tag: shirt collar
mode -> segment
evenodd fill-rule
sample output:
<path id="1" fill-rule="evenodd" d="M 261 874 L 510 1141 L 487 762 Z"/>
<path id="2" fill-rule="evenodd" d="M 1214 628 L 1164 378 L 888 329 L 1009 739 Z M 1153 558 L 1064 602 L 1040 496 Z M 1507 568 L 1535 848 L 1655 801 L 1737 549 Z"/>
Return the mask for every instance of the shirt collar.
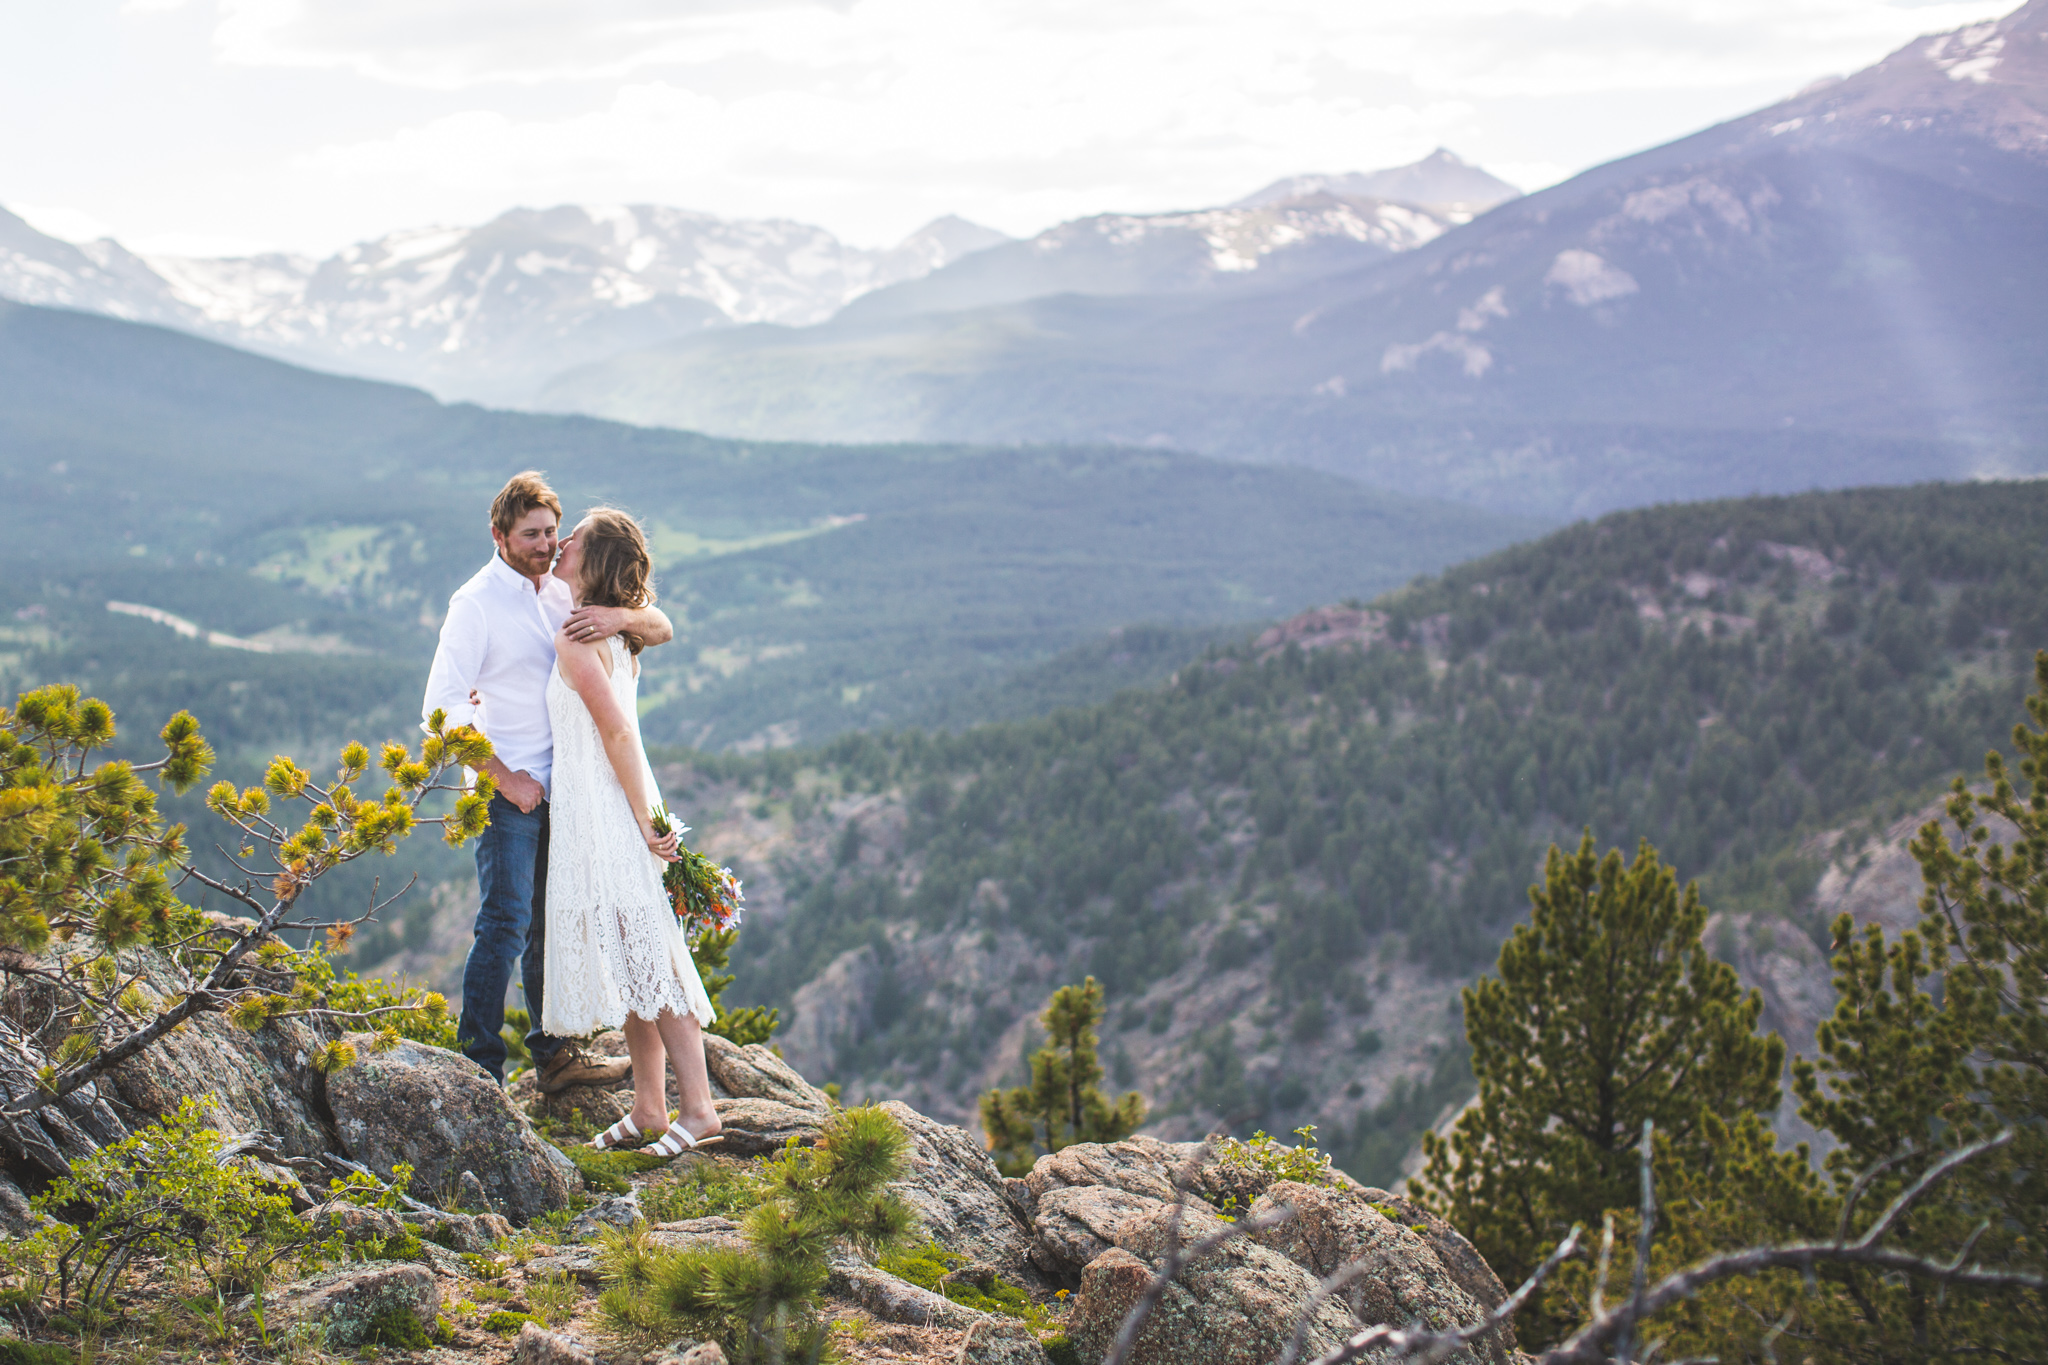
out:
<path id="1" fill-rule="evenodd" d="M 494 552 L 486 569 L 494 581 L 504 586 L 512 588 L 530 597 L 547 595 L 552 584 L 567 587 L 550 575 L 543 577 L 538 594 L 532 581 L 505 562 L 501 555 Z"/>

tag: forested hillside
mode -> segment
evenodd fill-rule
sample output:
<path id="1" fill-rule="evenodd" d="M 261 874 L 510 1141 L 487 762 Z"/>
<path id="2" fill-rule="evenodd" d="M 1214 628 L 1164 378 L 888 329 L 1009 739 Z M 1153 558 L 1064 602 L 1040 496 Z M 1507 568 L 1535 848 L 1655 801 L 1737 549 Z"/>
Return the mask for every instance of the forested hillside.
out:
<path id="1" fill-rule="evenodd" d="M 1491 960 L 1547 845 L 1590 825 L 1604 844 L 1650 838 L 1721 907 L 1820 935 L 1809 897 L 1826 861 L 1809 835 L 1893 818 L 2003 739 L 2034 649 L 2048 642 L 2048 487 L 2004 484 L 1859 491 L 1693 505 L 1617 514 L 1454 569 L 1369 604 L 1314 612 L 1182 668 L 1169 684 L 1097 706 L 947 735 L 914 731 L 846 736 L 820 751 L 691 761 L 668 772 L 671 793 L 715 849 L 739 859 L 757 906 L 734 991 L 793 1012 L 785 1044 L 806 1072 L 964 1116 L 977 1089 L 1013 1073 L 1032 1013 L 1051 986 L 1092 971 L 1111 993 L 1105 1051 L 1119 1080 L 1149 1093 L 1159 1130 L 1313 1122 L 1360 1175 L 1380 1176 L 1457 1087 L 1455 988 Z"/>
<path id="2" fill-rule="evenodd" d="M 175 693 L 228 749 L 269 754 L 310 737 L 377 736 L 409 728 L 447 595 L 489 558 L 488 501 L 509 474 L 531 466 L 549 471 L 573 516 L 600 500 L 628 508 L 647 522 L 664 603 L 679 625 L 678 642 L 648 656 L 648 733 L 709 748 L 821 739 L 846 728 L 902 724 L 1109 630 L 1145 620 L 1192 628 L 1270 618 L 1345 592 L 1371 592 L 1538 530 L 1538 523 L 1391 496 L 1313 471 L 1245 468 L 1165 451 L 767 444 L 437 403 L 419 391 L 312 373 L 157 328 L 0 302 L 0 471 L 17 517 L 18 566 L 0 582 L 0 684 L 67 680 L 99 690 L 133 723 Z M 110 599 L 181 617 L 202 633 L 186 638 L 152 617 L 109 618 Z M 207 641 L 265 635 L 255 650 Z"/>
<path id="3" fill-rule="evenodd" d="M 677 643 L 649 653 L 642 693 L 648 735 L 709 748 L 821 740 L 849 727 L 968 721 L 1108 695 L 1121 683 L 1157 679 L 1173 665 L 1151 648 L 1134 672 L 1109 649 L 1093 669 L 1048 679 L 1028 672 L 1064 650 L 1134 622 L 1161 622 L 1173 634 L 1274 617 L 1341 593 L 1374 591 L 1534 531 L 1536 524 L 1389 496 L 1313 471 L 1246 468 L 1163 451 L 773 445 L 438 403 L 419 391 L 312 373 L 159 328 L 0 302 L 0 474 L 15 516 L 12 564 L 0 581 L 0 698 L 45 682 L 73 682 L 115 706 L 125 743 L 148 742 L 172 710 L 191 708 L 236 778 L 250 781 L 280 751 L 325 764 L 341 740 L 409 738 L 446 597 L 489 558 L 488 501 L 509 474 L 527 466 L 549 471 L 573 516 L 603 500 L 645 518 Z M 466 877 L 467 860 L 418 840 L 385 876 Z M 318 897 L 368 894 L 350 870 L 316 888 Z"/>

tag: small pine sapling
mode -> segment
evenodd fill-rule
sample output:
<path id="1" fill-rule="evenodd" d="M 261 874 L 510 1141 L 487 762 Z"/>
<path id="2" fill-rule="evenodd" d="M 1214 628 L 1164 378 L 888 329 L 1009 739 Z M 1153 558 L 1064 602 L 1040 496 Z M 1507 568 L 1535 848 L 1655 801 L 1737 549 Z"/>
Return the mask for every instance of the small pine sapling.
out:
<path id="1" fill-rule="evenodd" d="M 1031 1082 L 1026 1086 L 987 1092 L 980 1099 L 981 1124 L 998 1165 L 1008 1175 L 1021 1176 L 1029 1171 L 1040 1152 L 1055 1152 L 1078 1142 L 1112 1143 L 1130 1135 L 1144 1120 L 1147 1106 L 1141 1096 L 1132 1091 L 1113 1101 L 1099 1088 L 1105 1073 L 1097 1055 L 1097 1027 L 1105 1015 L 1103 990 L 1092 975 L 1081 984 L 1061 987 L 1054 993 L 1040 1018 L 1049 1039 L 1031 1058 Z"/>
<path id="2" fill-rule="evenodd" d="M 690 1330 L 719 1338 L 735 1362 L 818 1360 L 825 1353 L 827 1329 L 815 1305 L 828 1277 L 827 1253 L 841 1245 L 870 1257 L 903 1244 L 915 1221 L 910 1207 L 886 1187 L 903 1173 L 910 1140 L 893 1117 L 877 1106 L 838 1111 L 828 1120 L 815 1147 L 786 1146 L 756 1177 L 761 1202 L 741 1220 L 747 1247 L 677 1252 L 653 1247 L 641 1231 L 608 1234 L 599 1260 L 607 1285 L 599 1308 L 614 1331 L 651 1340 Z"/>

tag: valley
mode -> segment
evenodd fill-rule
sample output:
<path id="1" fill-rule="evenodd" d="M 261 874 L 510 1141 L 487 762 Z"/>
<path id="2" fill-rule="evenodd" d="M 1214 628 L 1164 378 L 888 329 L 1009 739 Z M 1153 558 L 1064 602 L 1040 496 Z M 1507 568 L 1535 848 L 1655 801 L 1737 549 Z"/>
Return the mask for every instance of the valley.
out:
<path id="1" fill-rule="evenodd" d="M 438 403 L 419 391 L 312 373 L 159 328 L 0 303 L 0 474 L 20 515 L 20 571 L 0 579 L 0 686 L 15 690 L 61 678 L 109 700 L 138 743 L 180 707 L 198 713 L 234 776 L 247 778 L 276 752 L 329 753 L 344 739 L 409 738 L 445 600 L 489 555 L 484 509 L 506 476 L 525 466 L 548 470 L 572 512 L 613 501 L 647 517 L 658 553 L 658 584 L 679 640 L 649 657 L 642 722 L 652 741 L 718 750 L 820 742 L 849 728 L 968 721 L 1097 697 L 1173 667 L 1155 647 L 1137 674 L 1105 655 L 1088 676 L 1034 673 L 1063 651 L 1135 623 L 1175 640 L 1344 596 L 1368 595 L 1531 532 L 1543 523 L 1382 494 L 1315 471 L 1247 468 L 1168 451 L 755 443 Z M 462 874 L 461 859 L 429 847 L 409 853 L 429 884 Z M 367 895 L 368 875 L 341 878 L 321 895 Z M 216 637 L 270 642 L 263 652 L 208 642 Z"/>
<path id="2" fill-rule="evenodd" d="M 1189 654 L 1171 679 L 1098 704 L 949 734 L 917 730 L 848 734 L 821 748 L 756 755 L 671 754 L 658 775 L 696 841 L 746 878 L 750 910 L 731 998 L 783 1009 L 782 1048 L 804 1073 L 971 1125 L 978 1092 L 1017 1080 L 1047 994 L 1092 973 L 1109 993 L 1102 1052 L 1113 1083 L 1147 1096 L 1153 1131 L 1172 1137 L 1317 1124 L 1323 1145 L 1363 1181 L 1392 1182 L 1418 1133 L 1467 1098 L 1457 991 L 1490 964 L 1551 844 L 1575 845 L 1582 827 L 1624 851 L 1649 838 L 1708 898 L 1708 945 L 1765 993 L 1765 1023 L 1811 1056 L 1814 1024 L 1832 1008 L 1827 925 L 1838 911 L 1895 928 L 1914 917 L 1918 878 L 1900 851 L 1941 787 L 2005 738 L 2047 621 L 2037 532 L 2048 512 L 2039 484 L 1887 489 L 1691 505 L 1615 515 L 1446 571 L 1360 606 L 1334 606 Z M 459 966 L 465 904 L 453 897 L 414 929 L 421 946 L 379 968 L 446 983 Z M 1778 1122 L 1787 1137 L 1811 1137 L 1786 1108 Z"/>
<path id="3" fill-rule="evenodd" d="M 1046 994 L 1090 974 L 1110 992 L 1103 1058 L 1167 1137 L 1313 1124 L 1350 1171 L 1390 1182 L 1417 1136 L 1468 1095 L 1457 992 L 1491 962 L 1551 844 L 1653 842 L 1709 895 L 1712 948 L 1765 992 L 1767 1022 L 1804 1047 L 1828 1004 L 1826 918 L 1838 908 L 1895 927 L 1912 890 L 1897 851 L 1941 785 L 2005 739 L 2044 616 L 2044 214 L 2048 214 L 2048 0 L 1996 22 L 1918 40 L 1869 70 L 1528 196 L 1447 152 L 1394 170 L 1289 176 L 1233 203 L 1171 214 L 1093 214 L 1020 241 L 944 218 L 889 251 L 859 251 L 805 225 L 658 208 L 517 210 L 481 227 L 395 233 L 327 260 L 179 261 L 59 242 L 0 215 L 0 315 L 0 451 L 21 568 L 0 580 L 0 689 L 67 680 L 115 705 L 130 746 L 188 706 L 240 780 L 274 755 L 407 736 L 445 599 L 485 558 L 482 507 L 510 471 L 545 468 L 572 510 L 614 502 L 644 517 L 677 642 L 648 656 L 641 716 L 672 803 L 751 888 L 733 1000 L 782 1009 L 784 1051 L 814 1079 L 965 1122 L 979 1090 L 1016 1081 Z M 474 902 L 467 857 L 423 844 L 321 883 L 324 905 L 418 878 L 416 894 L 357 939 L 353 967 L 451 987 Z"/>

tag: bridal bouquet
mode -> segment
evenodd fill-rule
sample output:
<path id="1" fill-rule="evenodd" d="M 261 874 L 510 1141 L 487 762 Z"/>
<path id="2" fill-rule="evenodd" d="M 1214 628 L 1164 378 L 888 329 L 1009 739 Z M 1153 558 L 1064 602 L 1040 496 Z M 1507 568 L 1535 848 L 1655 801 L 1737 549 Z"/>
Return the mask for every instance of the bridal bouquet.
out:
<path id="1" fill-rule="evenodd" d="M 737 928 L 743 918 L 741 883 L 729 869 L 678 843 L 678 860 L 665 865 L 662 882 L 674 912 L 692 941 L 704 932 Z M 658 803 L 649 811 L 653 827 L 658 835 L 688 832 L 689 826 L 676 826 L 663 804 Z"/>

